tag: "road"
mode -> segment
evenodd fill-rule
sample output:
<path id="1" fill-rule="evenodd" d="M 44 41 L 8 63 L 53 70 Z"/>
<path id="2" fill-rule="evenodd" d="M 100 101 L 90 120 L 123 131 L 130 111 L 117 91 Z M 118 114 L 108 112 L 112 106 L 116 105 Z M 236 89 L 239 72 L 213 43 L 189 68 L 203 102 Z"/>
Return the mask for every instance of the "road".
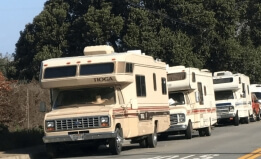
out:
<path id="1" fill-rule="evenodd" d="M 189 140 L 185 139 L 183 135 L 177 136 L 170 136 L 168 140 L 158 141 L 158 144 L 156 148 L 140 148 L 138 144 L 130 144 L 127 142 L 125 142 L 123 150 L 121 154 L 117 156 L 111 155 L 109 151 L 105 146 L 101 146 L 97 152 L 91 152 L 86 148 L 84 152 L 74 148 L 70 150 L 63 154 L 60 158 L 73 159 L 113 159 L 117 158 L 122 159 L 238 159 L 236 158 L 245 159 L 250 156 L 252 156 L 249 159 L 261 158 L 261 122 L 253 122 L 249 124 L 242 124 L 238 126 L 229 125 L 223 126 L 219 126 L 215 127 L 212 131 L 212 135 L 208 137 L 199 137 L 197 131 L 193 132 L 193 138 Z"/>

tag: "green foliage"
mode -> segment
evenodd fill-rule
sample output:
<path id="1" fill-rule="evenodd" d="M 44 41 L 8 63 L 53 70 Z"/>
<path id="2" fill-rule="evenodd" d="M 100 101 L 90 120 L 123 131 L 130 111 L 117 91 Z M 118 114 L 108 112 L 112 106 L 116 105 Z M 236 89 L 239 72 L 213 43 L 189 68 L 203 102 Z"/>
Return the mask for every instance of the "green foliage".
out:
<path id="1" fill-rule="evenodd" d="M 35 17 L 32 24 L 27 24 L 19 40 L 16 45 L 17 49 L 14 55 L 14 62 L 10 63 L 9 77 L 20 79 L 27 79 L 38 78 L 41 61 L 49 58 L 81 55 L 85 46 L 96 45 L 112 45 L 117 52 L 133 49 L 138 49 L 145 53 L 161 59 L 170 65 L 182 65 L 201 68 L 206 68 L 212 71 L 229 70 L 235 72 L 245 73 L 251 77 L 251 81 L 261 82 L 259 64 L 261 37 L 261 22 L 260 9 L 261 3 L 257 0 L 179 0 L 115 0 L 111 1 L 107 0 L 94 1 L 76 0 L 48 0 L 45 4 L 44 10 L 39 15 Z"/>

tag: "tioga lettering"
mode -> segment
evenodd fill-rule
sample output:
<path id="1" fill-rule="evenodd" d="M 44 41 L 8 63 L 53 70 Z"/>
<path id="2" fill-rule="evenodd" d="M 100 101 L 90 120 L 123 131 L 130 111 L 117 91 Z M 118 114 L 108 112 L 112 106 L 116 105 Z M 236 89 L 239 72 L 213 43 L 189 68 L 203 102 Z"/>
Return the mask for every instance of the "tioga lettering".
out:
<path id="1" fill-rule="evenodd" d="M 112 81 L 113 80 L 112 77 L 102 77 L 98 78 L 94 78 L 94 82 L 99 82 L 108 81 Z"/>

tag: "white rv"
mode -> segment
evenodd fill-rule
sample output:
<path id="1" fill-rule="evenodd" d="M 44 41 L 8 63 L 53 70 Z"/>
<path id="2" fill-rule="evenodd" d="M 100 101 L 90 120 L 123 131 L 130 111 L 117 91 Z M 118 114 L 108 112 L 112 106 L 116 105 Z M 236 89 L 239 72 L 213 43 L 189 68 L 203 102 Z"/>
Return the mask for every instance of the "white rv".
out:
<path id="1" fill-rule="evenodd" d="M 170 122 L 168 100 L 168 94 L 166 84 L 166 63 L 155 60 L 150 56 L 146 55 L 140 51 L 130 51 L 122 53 L 115 53 L 113 48 L 109 46 L 91 46 L 84 49 L 85 56 L 58 58 L 46 60 L 42 62 L 40 78 L 40 83 L 42 88 L 50 89 L 51 93 L 52 106 L 52 110 L 45 115 L 44 124 L 45 135 L 42 139 L 46 145 L 47 152 L 52 156 L 57 156 L 62 145 L 82 143 L 91 144 L 92 148 L 97 147 L 101 144 L 108 144 L 112 154 L 117 154 L 121 153 L 123 140 L 131 140 L 132 143 L 139 143 L 141 147 L 156 147 L 157 143 L 157 133 L 165 131 L 169 128 Z M 41 103 L 42 110 L 46 111 L 45 103 Z"/>
<path id="2" fill-rule="evenodd" d="M 186 139 L 192 139 L 192 130 L 197 130 L 200 136 L 211 136 L 211 126 L 217 123 L 217 119 L 215 103 L 214 92 L 212 77 L 212 74 L 207 70 L 200 70 L 196 68 L 186 68 L 183 66 L 176 66 L 167 68 L 167 83 L 169 94 L 170 115 L 171 125 L 169 129 L 165 132 L 160 134 L 161 138 L 165 138 L 169 135 L 174 134 L 185 134 Z"/>
<path id="3" fill-rule="evenodd" d="M 217 113 L 218 119 L 218 123 L 221 123 L 229 121 L 233 121 L 235 126 L 238 126 L 240 122 L 243 123 L 249 123 L 249 120 L 251 116 L 253 119 L 253 112 L 251 102 L 251 94 L 249 88 L 250 84 L 249 77 L 243 74 L 237 73 L 238 74 L 233 74 L 229 71 L 221 71 L 219 72 L 214 72 L 213 79 L 215 94 Z"/>

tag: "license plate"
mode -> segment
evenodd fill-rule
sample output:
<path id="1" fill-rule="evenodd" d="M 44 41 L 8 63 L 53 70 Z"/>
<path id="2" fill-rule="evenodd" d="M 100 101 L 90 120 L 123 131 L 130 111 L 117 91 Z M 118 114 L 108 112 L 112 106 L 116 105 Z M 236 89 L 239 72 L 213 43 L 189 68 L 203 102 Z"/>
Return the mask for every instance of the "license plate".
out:
<path id="1" fill-rule="evenodd" d="M 83 134 L 71 134 L 70 137 L 73 141 L 82 140 L 83 140 Z"/>

